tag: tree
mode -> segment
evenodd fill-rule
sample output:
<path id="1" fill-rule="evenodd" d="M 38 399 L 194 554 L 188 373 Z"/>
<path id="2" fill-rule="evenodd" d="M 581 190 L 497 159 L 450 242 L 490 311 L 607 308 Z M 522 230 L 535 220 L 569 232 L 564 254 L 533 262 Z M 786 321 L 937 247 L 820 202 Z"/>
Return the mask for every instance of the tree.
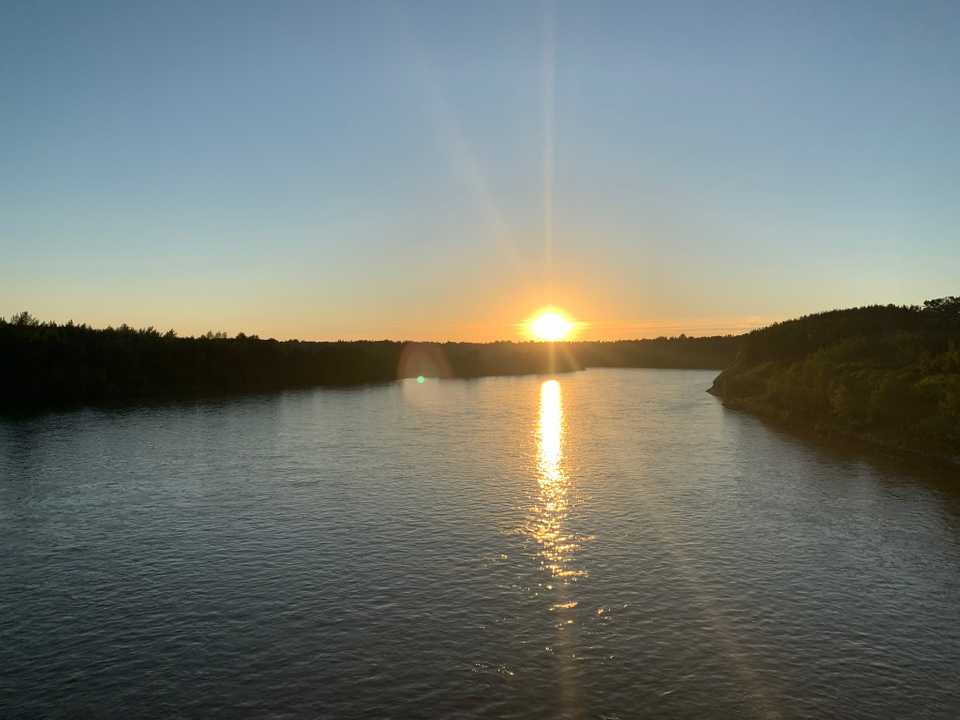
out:
<path id="1" fill-rule="evenodd" d="M 10 323 L 17 326 L 24 327 L 34 327 L 39 325 L 39 320 L 33 316 L 27 311 L 23 311 L 10 317 Z"/>
<path id="2" fill-rule="evenodd" d="M 924 301 L 924 311 L 947 317 L 960 317 L 960 296 L 949 296 L 945 297 Z"/>

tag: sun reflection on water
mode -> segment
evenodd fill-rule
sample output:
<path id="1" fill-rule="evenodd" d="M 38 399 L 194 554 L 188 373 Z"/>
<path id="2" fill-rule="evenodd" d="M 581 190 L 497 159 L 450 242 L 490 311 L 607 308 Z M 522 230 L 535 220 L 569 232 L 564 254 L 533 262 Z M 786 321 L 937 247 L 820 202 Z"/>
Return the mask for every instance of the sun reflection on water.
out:
<path id="1" fill-rule="evenodd" d="M 542 383 L 540 390 L 539 419 L 537 431 L 537 476 L 539 488 L 536 504 L 532 507 L 528 528 L 529 534 L 539 543 L 542 565 L 554 578 L 569 579 L 585 576 L 587 572 L 572 566 L 575 554 L 579 547 L 580 539 L 565 526 L 571 506 L 571 482 L 565 470 L 563 460 L 563 445 L 565 426 L 563 411 L 561 386 L 557 380 L 547 380 Z"/>

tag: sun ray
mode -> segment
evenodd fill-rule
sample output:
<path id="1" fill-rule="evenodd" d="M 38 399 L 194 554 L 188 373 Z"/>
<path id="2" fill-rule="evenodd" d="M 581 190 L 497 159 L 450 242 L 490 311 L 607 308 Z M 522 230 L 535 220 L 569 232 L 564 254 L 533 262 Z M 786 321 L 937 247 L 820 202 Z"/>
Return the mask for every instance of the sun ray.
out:
<path id="1" fill-rule="evenodd" d="M 544 266 L 545 285 L 547 292 L 552 292 L 553 274 L 553 223 L 554 163 L 555 63 L 554 10 L 551 3 L 544 4 L 542 75 L 543 82 L 542 93 L 543 152 L 543 202 Z"/>

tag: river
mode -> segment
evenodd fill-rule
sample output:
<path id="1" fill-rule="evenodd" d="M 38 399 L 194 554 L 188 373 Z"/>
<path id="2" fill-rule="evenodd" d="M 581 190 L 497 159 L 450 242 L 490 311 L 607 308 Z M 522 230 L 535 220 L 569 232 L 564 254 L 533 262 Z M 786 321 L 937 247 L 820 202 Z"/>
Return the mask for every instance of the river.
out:
<path id="1" fill-rule="evenodd" d="M 0 423 L 0 717 L 256 717 L 951 718 L 960 717 L 960 483 L 932 473 L 817 447 L 724 406 L 706 392 L 716 372 L 593 369 L 565 375 L 401 382 L 346 390 L 318 389 L 210 402 L 57 413 Z"/>

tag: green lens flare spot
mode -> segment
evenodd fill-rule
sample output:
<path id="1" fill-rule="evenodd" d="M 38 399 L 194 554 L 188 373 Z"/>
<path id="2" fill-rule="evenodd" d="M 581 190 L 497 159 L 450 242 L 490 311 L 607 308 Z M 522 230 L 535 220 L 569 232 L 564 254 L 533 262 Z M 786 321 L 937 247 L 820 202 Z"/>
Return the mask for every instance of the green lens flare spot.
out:
<path id="1" fill-rule="evenodd" d="M 416 380 L 418 384 L 423 384 L 425 381 L 425 377 L 422 375 L 418 375 L 420 376 L 417 376 Z"/>

